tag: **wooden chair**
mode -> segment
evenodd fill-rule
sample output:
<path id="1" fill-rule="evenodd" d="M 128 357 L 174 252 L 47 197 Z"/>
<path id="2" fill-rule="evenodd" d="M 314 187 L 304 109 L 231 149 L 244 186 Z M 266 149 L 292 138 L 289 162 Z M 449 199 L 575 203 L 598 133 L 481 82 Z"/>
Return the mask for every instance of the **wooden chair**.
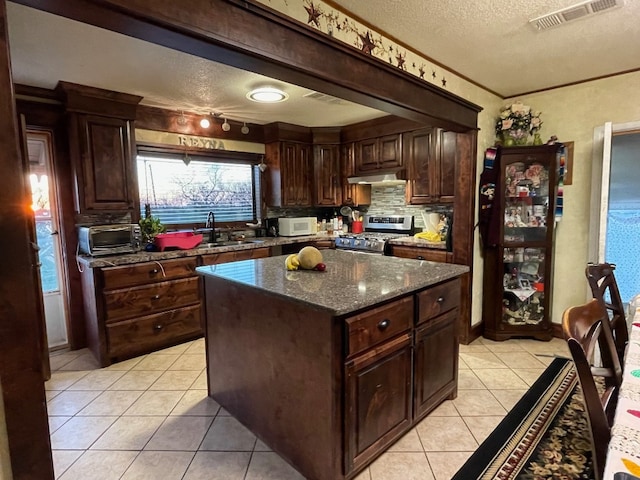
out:
<path id="1" fill-rule="evenodd" d="M 593 443 L 592 445 L 594 468 L 597 480 L 602 478 L 608 446 L 611 436 L 611 429 L 621 381 L 621 369 L 617 355 L 611 354 L 615 349 L 610 330 L 603 327 L 607 321 L 604 313 L 598 301 L 594 299 L 586 304 L 572 307 L 563 312 L 563 332 L 573 359 L 584 399 Z M 608 361 L 612 366 L 611 371 L 607 372 L 615 381 L 605 383 L 604 391 L 600 394 L 595 380 L 591 362 L 596 346 L 603 342 L 609 345 Z M 605 373 L 603 368 L 594 368 L 593 370 Z M 600 355 L 608 355 L 606 350 Z"/>
<path id="2" fill-rule="evenodd" d="M 625 350 L 629 337 L 624 307 L 615 277 L 614 272 L 616 265 L 608 263 L 601 263 L 599 264 L 589 263 L 586 268 L 585 273 L 594 299 L 596 299 L 602 308 L 607 314 L 609 327 L 613 336 L 615 347 L 620 364 L 623 364 Z"/>

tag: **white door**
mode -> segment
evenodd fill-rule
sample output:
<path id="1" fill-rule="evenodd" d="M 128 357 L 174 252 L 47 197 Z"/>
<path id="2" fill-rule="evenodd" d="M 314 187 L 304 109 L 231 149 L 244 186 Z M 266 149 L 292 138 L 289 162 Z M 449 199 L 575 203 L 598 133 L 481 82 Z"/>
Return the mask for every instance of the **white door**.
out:
<path id="1" fill-rule="evenodd" d="M 52 138 L 49 132 L 27 130 L 27 142 L 29 161 L 29 182 L 31 186 L 32 204 L 35 214 L 36 236 L 39 249 L 40 274 L 43 297 L 48 345 L 50 349 L 68 346 L 66 310 L 66 296 L 60 240 L 57 202 L 52 174 Z"/>
<path id="2" fill-rule="evenodd" d="M 640 147 L 640 122 L 622 124 L 614 124 L 608 123 L 594 131 L 594 154 L 593 159 L 589 261 L 600 263 L 607 262 L 616 264 L 616 278 L 623 301 L 628 302 L 632 297 L 640 292 L 640 278 L 637 274 L 640 264 L 640 244 L 637 240 L 640 236 Z"/>

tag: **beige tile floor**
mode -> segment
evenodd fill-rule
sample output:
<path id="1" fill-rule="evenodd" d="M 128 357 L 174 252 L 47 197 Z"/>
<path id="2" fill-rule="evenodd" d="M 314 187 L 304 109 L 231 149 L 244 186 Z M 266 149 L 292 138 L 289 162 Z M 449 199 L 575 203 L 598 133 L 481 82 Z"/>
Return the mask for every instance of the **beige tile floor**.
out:
<path id="1" fill-rule="evenodd" d="M 46 384 L 52 447 L 56 477 L 65 480 L 157 479 L 168 480 L 303 480 L 303 477 L 206 395 L 204 340 L 200 339 L 99 369 L 89 351 L 82 350 L 51 355 L 52 377 Z M 569 356 L 563 340 L 557 339 L 547 342 L 520 339 L 501 342 L 479 339 L 469 345 L 460 347 L 459 393 L 455 400 L 445 402 L 396 443 L 359 476 L 356 480 L 448 480 L 454 474 L 556 355 Z"/>

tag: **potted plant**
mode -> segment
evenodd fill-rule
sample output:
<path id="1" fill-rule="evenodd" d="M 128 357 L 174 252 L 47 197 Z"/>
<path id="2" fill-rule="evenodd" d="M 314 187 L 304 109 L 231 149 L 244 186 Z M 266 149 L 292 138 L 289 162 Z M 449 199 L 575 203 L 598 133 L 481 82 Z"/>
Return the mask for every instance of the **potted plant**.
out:
<path id="1" fill-rule="evenodd" d="M 161 222 L 159 218 L 149 215 L 144 218 L 140 219 L 139 224 L 141 228 L 142 242 L 147 246 L 152 245 L 155 238 L 157 234 L 165 232 L 166 228 Z"/>

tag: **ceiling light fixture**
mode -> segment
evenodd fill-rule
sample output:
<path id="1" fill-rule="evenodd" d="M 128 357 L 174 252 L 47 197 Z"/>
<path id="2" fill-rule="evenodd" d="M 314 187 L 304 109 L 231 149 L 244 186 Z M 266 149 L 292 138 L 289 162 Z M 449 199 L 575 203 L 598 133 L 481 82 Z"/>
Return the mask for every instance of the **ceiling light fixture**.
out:
<path id="1" fill-rule="evenodd" d="M 258 88 L 251 91 L 245 96 L 252 101 L 263 103 L 275 103 L 284 101 L 288 98 L 288 94 L 283 91 L 276 88 L 270 87 L 265 87 L 261 88 Z"/>
<path id="2" fill-rule="evenodd" d="M 210 127 L 211 123 L 208 117 L 207 115 L 207 117 L 203 117 L 200 121 L 200 126 L 205 129 Z"/>
<path id="3" fill-rule="evenodd" d="M 224 121 L 221 127 L 223 131 L 227 132 L 230 131 L 231 127 L 229 123 L 228 123 L 226 118 L 224 118 Z"/>
<path id="4" fill-rule="evenodd" d="M 241 128 L 241 133 L 246 135 L 247 134 L 249 133 L 249 128 L 246 124 L 246 122 L 243 122 L 243 126 Z"/>

